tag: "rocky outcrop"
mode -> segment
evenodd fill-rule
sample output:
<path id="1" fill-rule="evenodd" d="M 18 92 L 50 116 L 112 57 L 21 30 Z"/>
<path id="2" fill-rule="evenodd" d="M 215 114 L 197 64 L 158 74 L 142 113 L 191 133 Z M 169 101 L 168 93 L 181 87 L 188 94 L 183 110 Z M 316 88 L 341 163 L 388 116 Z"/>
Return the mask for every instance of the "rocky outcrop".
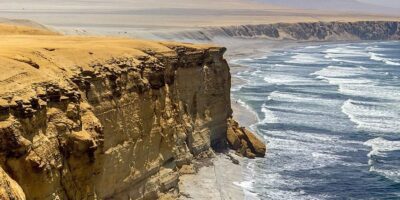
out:
<path id="1" fill-rule="evenodd" d="M 176 198 L 178 194 L 179 168 L 190 165 L 194 159 L 213 155 L 213 148 L 226 147 L 227 120 L 231 117 L 230 96 L 230 77 L 228 63 L 222 58 L 226 48 L 185 44 L 163 43 L 124 39 L 56 36 L 8 36 L 0 39 L 0 148 L 0 174 L 0 197 L 6 199 L 53 199 L 139 199 Z M 249 139 L 247 144 L 254 150 L 259 150 Z M 257 151 L 252 151 L 255 155 L 262 155 Z"/>
<path id="2" fill-rule="evenodd" d="M 264 157 L 266 152 L 266 145 L 254 134 L 245 128 L 244 127 L 240 127 L 238 123 L 232 119 L 229 119 L 228 121 L 227 140 L 230 147 L 230 148 L 234 150 L 239 154 L 243 156 L 251 158 L 260 157 Z"/>
<path id="3" fill-rule="evenodd" d="M 26 199 L 25 195 L 21 187 L 12 179 L 7 175 L 1 167 L 0 168 L 0 199 L 5 200 L 22 200 Z"/>
<path id="4" fill-rule="evenodd" d="M 396 21 L 361 21 L 359 22 L 321 22 L 299 23 L 281 23 L 271 24 L 249 25 L 245 25 L 221 27 L 212 27 L 206 28 L 196 31 L 187 31 L 174 35 L 174 38 L 189 39 L 202 41 L 213 41 L 214 38 L 223 37 L 243 38 L 247 39 L 260 38 L 278 40 L 286 40 L 315 41 L 327 41 L 350 40 L 400 40 L 400 22 Z M 169 36 L 160 36 L 164 38 Z"/>

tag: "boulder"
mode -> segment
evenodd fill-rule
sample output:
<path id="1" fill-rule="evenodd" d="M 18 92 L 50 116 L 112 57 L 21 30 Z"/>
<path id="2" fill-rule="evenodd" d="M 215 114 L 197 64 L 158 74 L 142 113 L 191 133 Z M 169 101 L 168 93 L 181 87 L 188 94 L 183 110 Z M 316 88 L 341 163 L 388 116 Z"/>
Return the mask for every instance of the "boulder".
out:
<path id="1" fill-rule="evenodd" d="M 253 153 L 256 154 L 257 157 L 264 157 L 266 152 L 266 145 L 254 134 L 248 130 L 244 128 L 242 128 L 242 129 L 245 134 L 247 138 Z"/>
<path id="2" fill-rule="evenodd" d="M 240 149 L 241 145 L 241 141 L 240 139 L 233 128 L 232 127 L 228 127 L 227 134 L 227 140 L 231 149 L 236 150 Z"/>
<path id="3" fill-rule="evenodd" d="M 228 119 L 227 139 L 228 143 L 231 149 L 235 150 L 237 154 L 250 158 L 260 157 L 264 157 L 266 152 L 266 145 L 253 133 L 243 127 L 240 127 L 238 123 L 232 119 Z"/>

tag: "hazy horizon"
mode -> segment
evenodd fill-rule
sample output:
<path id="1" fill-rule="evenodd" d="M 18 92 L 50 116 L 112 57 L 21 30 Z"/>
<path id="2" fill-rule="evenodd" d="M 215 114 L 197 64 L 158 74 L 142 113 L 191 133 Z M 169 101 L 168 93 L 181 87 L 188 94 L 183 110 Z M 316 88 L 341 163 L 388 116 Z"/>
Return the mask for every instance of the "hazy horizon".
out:
<path id="1" fill-rule="evenodd" d="M 301 9 L 326 10 L 333 11 L 352 12 L 371 13 L 389 15 L 399 15 L 400 1 L 396 0 L 337 0 L 333 1 L 319 0 L 254 0 L 256 1 L 265 3 L 275 5 L 294 8 Z"/>

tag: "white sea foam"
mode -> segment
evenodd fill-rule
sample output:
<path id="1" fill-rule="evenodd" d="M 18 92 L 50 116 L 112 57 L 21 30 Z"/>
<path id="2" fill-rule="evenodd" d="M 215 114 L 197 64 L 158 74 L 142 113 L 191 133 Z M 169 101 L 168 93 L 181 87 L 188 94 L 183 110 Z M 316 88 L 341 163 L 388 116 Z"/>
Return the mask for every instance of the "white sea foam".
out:
<path id="1" fill-rule="evenodd" d="M 393 59 L 385 58 L 382 57 L 383 55 L 372 52 L 369 52 L 370 58 L 372 60 L 383 62 L 387 64 L 387 65 L 391 65 L 400 66 L 400 63 L 395 62 Z"/>
<path id="2" fill-rule="evenodd" d="M 232 91 L 238 91 L 244 86 L 242 85 L 236 85 L 232 87 L 231 90 Z"/>
<path id="3" fill-rule="evenodd" d="M 400 183 L 400 170 L 398 169 L 383 169 L 377 168 L 373 166 L 370 167 L 370 172 L 374 172 L 382 175 L 389 179 L 390 179 L 396 182 Z"/>
<path id="4" fill-rule="evenodd" d="M 321 45 L 317 45 L 315 46 L 307 46 L 303 48 L 305 49 L 317 49 L 321 47 Z"/>
<path id="5" fill-rule="evenodd" d="M 269 138 L 271 142 L 268 144 L 269 148 L 269 152 L 267 156 L 267 166 L 265 168 L 259 169 L 253 172 L 268 190 L 264 191 L 262 199 L 287 199 L 291 200 L 304 199 L 324 199 L 330 197 L 326 195 L 311 195 L 304 191 L 296 188 L 300 188 L 305 185 L 313 185 L 313 179 L 305 177 L 298 178 L 294 177 L 287 177 L 282 174 L 304 170 L 312 170 L 316 172 L 323 169 L 328 166 L 343 165 L 347 163 L 344 159 L 345 157 L 335 154 L 336 151 L 354 151 L 353 146 L 351 142 L 343 140 L 334 135 L 323 135 L 316 133 L 311 133 L 299 131 L 285 131 L 278 130 L 274 131 L 268 131 Z M 258 166 L 266 166 L 260 163 Z M 282 190 L 281 188 L 288 188 Z"/>
<path id="6" fill-rule="evenodd" d="M 287 63 L 298 64 L 311 64 L 320 63 L 324 62 L 324 60 L 320 58 L 316 57 L 309 53 L 299 53 L 291 57 L 292 59 L 288 61 L 284 61 Z"/>
<path id="7" fill-rule="evenodd" d="M 313 83 L 315 81 L 299 76 L 295 76 L 279 74 L 268 74 L 264 76 L 264 81 L 270 84 L 285 85 L 305 85 Z"/>
<path id="8" fill-rule="evenodd" d="M 326 53 L 326 58 L 338 58 L 355 57 L 359 57 L 368 56 L 368 53 L 363 50 L 363 49 L 347 47 L 337 47 L 335 48 L 327 49 L 327 50 L 323 52 Z"/>
<path id="9" fill-rule="evenodd" d="M 239 59 L 233 59 L 229 61 L 229 63 L 234 64 L 241 64 L 247 61 L 252 61 L 255 59 L 251 58 L 243 58 Z"/>
<path id="10" fill-rule="evenodd" d="M 337 101 L 333 99 L 323 99 L 316 95 L 312 95 L 299 93 L 293 93 L 285 92 L 275 91 L 271 93 L 270 94 L 268 98 L 270 100 L 286 102 L 297 103 L 309 103 L 321 105 L 328 105 L 332 102 Z"/>
<path id="11" fill-rule="evenodd" d="M 339 92 L 343 94 L 362 97 L 376 98 L 381 99 L 395 101 L 399 101 L 400 99 L 400 91 L 398 87 L 388 86 L 378 86 L 374 85 L 371 83 L 367 84 L 365 83 L 361 83 L 357 84 L 339 84 Z"/>
<path id="12" fill-rule="evenodd" d="M 379 157 L 386 157 L 388 152 L 396 151 L 400 151 L 400 141 L 390 141 L 380 137 L 377 138 L 371 139 L 364 143 L 364 145 L 368 146 L 372 149 L 368 155 L 369 159 L 370 171 L 373 172 L 380 174 L 388 178 L 397 182 L 400 182 L 400 169 L 394 169 L 393 167 L 389 168 L 383 168 L 379 166 L 379 163 L 376 165 L 374 157 L 378 156 Z"/>
<path id="13" fill-rule="evenodd" d="M 251 185 L 255 184 L 251 182 L 253 181 L 244 181 L 240 182 L 233 182 L 234 185 L 241 187 L 244 193 L 245 199 L 248 200 L 260 200 L 260 199 L 257 194 L 258 193 L 251 191 L 253 190 L 253 186 Z"/>
<path id="14" fill-rule="evenodd" d="M 316 185 L 314 175 L 321 173 L 321 177 L 337 169 L 336 166 L 365 167 L 365 163 L 353 158 L 354 154 L 359 155 L 363 142 L 354 140 L 345 140 L 342 133 L 349 132 L 354 132 L 354 124 L 361 130 L 366 130 L 372 134 L 395 133 L 400 132 L 400 91 L 397 85 L 389 86 L 391 80 L 385 80 L 380 78 L 392 75 L 380 71 L 384 71 L 363 63 L 371 63 L 369 51 L 375 51 L 359 47 L 337 46 L 325 52 L 326 59 L 319 52 L 307 54 L 297 52 L 288 62 L 276 64 L 275 57 L 271 58 L 274 62 L 260 61 L 260 65 L 253 65 L 262 72 L 246 75 L 251 82 L 245 87 L 250 90 L 242 95 L 246 100 L 253 99 L 259 103 L 268 101 L 259 108 L 260 123 L 252 127 L 261 132 L 268 141 L 269 152 L 267 158 L 248 162 L 256 165 L 248 165 L 245 171 L 245 181 L 234 183 L 244 188 L 247 199 L 258 198 L 254 192 L 259 194 L 260 199 L 323 199 L 336 198 L 335 193 L 332 197 L 321 195 L 308 194 L 300 188 L 309 188 Z M 370 158 L 371 172 L 381 174 L 392 179 L 398 175 L 396 170 L 388 170 L 387 166 L 375 162 L 376 156 L 393 156 L 389 152 L 398 148 L 396 142 L 376 139 L 364 143 L 374 146 L 369 154 Z M 317 67 L 320 64 L 333 65 L 312 73 L 313 77 L 301 76 L 304 72 Z M 337 87 L 325 87 L 327 83 L 338 86 L 338 91 L 331 91 Z M 299 87 L 305 84 L 318 85 L 323 87 Z M 347 95 L 353 98 L 343 102 L 342 97 Z M 300 67 L 295 63 L 304 64 L 319 64 Z M 266 92 L 276 88 L 283 88 L 271 93 Z M 350 122 L 340 111 L 346 114 L 354 123 Z M 326 99 L 338 93 L 337 98 Z M 301 177 L 297 177 L 299 171 L 303 171 Z M 342 64 L 331 64 L 333 60 Z M 313 173 L 311 177 L 307 176 L 307 172 Z M 313 52 L 312 48 L 307 48 L 309 52 Z M 399 62 L 392 58 L 391 62 Z M 314 92 L 322 95 L 313 95 Z M 352 57 L 357 57 L 353 62 Z"/>
<path id="15" fill-rule="evenodd" d="M 263 104 L 261 110 L 264 114 L 264 118 L 260 123 L 264 124 L 269 123 L 278 123 L 278 119 L 274 114 L 272 111 L 267 108 L 266 104 Z"/>
<path id="16" fill-rule="evenodd" d="M 360 64 L 365 64 L 365 62 L 361 61 L 357 61 L 345 59 L 332 58 L 331 60 L 337 62 L 345 63 Z"/>
<path id="17" fill-rule="evenodd" d="M 367 51 L 373 51 L 371 52 L 382 51 L 387 50 L 387 48 L 380 48 L 379 46 L 375 45 L 376 46 L 371 46 L 366 48 Z"/>
<path id="18" fill-rule="evenodd" d="M 309 75 L 316 75 L 327 78 L 334 77 L 346 77 L 357 76 L 371 73 L 367 68 L 363 67 L 345 67 L 333 66 L 329 66 L 327 67 L 322 69 L 311 74 Z"/>
<path id="19" fill-rule="evenodd" d="M 359 77 L 359 76 L 372 73 L 365 68 L 363 67 L 353 67 L 355 68 L 345 67 L 329 66 L 321 70 L 313 73 L 309 75 L 311 75 L 318 76 L 315 78 L 326 81 L 330 84 L 334 85 L 338 85 L 340 86 L 344 84 L 371 84 L 375 83 L 371 80 L 364 78 Z"/>
<path id="20" fill-rule="evenodd" d="M 373 84 L 375 83 L 371 80 L 363 78 L 354 79 L 340 78 L 328 78 L 319 76 L 318 79 L 322 79 L 326 80 L 329 84 L 334 85 L 338 85 L 339 87 L 339 91 L 343 91 L 345 90 L 341 89 L 347 85 L 352 85 L 350 86 L 356 87 L 358 86 L 362 88 L 366 88 L 364 87 L 369 85 L 366 84 Z M 347 94 L 351 95 L 351 93 L 344 93 Z"/>
<path id="21" fill-rule="evenodd" d="M 400 115 L 399 110 L 396 109 L 396 105 L 390 104 L 383 104 L 367 102 L 355 101 L 350 99 L 345 101 L 342 107 L 342 112 L 346 114 L 350 119 L 350 120 L 356 124 L 358 129 L 361 130 L 379 132 L 387 132 L 391 133 L 395 132 L 400 131 L 400 122 L 397 120 L 400 119 Z"/>
<path id="22" fill-rule="evenodd" d="M 330 84 L 339 86 L 339 92 L 346 95 L 365 97 L 377 98 L 397 101 L 400 100 L 400 91 L 398 87 L 388 86 L 380 86 L 379 83 L 372 79 L 364 78 L 367 76 L 372 76 L 380 73 L 373 71 L 361 66 L 357 67 L 349 67 L 329 66 L 323 69 L 310 74 L 316 76 L 317 79 L 324 80 Z"/>
<path id="23" fill-rule="evenodd" d="M 386 152 L 395 151 L 396 151 L 400 150 L 400 141 L 390 141 L 385 139 L 381 137 L 379 137 L 367 141 L 363 144 L 372 148 L 372 150 L 368 155 L 368 157 L 379 155 L 377 156 L 385 156 Z"/>

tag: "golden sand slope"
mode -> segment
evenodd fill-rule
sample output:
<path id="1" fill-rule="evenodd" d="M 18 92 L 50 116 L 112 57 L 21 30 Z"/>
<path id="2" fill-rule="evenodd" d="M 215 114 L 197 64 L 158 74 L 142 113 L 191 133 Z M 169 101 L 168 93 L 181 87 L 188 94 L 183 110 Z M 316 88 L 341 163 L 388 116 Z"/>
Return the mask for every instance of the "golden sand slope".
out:
<path id="1" fill-rule="evenodd" d="M 1 24 L 0 22 L 0 35 L 58 35 L 58 33 L 53 32 L 49 30 L 42 29 L 25 26 L 16 25 L 8 24 Z"/>
<path id="2" fill-rule="evenodd" d="M 74 74 L 83 67 L 88 66 L 90 63 L 102 61 L 115 57 L 127 56 L 132 57 L 138 57 L 148 55 L 142 51 L 153 51 L 164 54 L 175 53 L 166 45 L 173 45 L 174 43 L 164 43 L 122 38 L 98 37 L 86 37 L 62 36 L 46 30 L 10 25 L 0 25 L 0 34 L 3 34 L 0 40 L 0 83 L 2 88 L 0 91 L 0 97 L 20 90 L 21 95 L 29 91 L 29 86 L 43 82 L 54 81 L 58 80 L 62 82 L 66 77 Z M 193 48 L 203 48 L 208 46 L 199 46 L 187 44 L 179 44 Z"/>

